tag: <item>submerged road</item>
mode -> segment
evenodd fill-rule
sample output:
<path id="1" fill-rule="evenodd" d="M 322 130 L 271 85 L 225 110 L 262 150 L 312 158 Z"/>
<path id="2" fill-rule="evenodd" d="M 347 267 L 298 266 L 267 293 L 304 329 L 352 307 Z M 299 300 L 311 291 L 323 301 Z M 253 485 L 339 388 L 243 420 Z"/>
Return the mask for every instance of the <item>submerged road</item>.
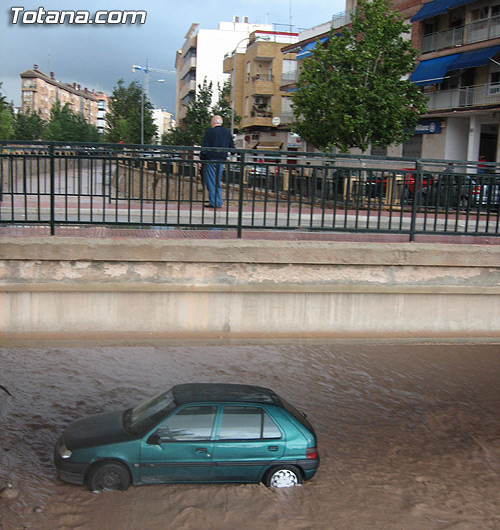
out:
<path id="1" fill-rule="evenodd" d="M 456 529 L 499 528 L 500 450 L 500 392 L 500 344 L 375 344 L 365 343 L 339 342 L 317 345 L 164 346 L 160 345 L 124 346 L 66 345 L 26 348 L 0 348 L 0 382 L 13 394 L 0 393 L 0 426 L 1 430 L 0 489 L 9 481 L 19 496 L 10 500 L 0 497 L 0 528 L 71 529 L 237 529 Z M 313 480 L 296 489 L 272 491 L 260 485 L 167 485 L 132 487 L 125 493 L 111 492 L 93 495 L 84 488 L 57 481 L 52 463 L 52 449 L 59 434 L 70 421 L 89 414 L 125 408 L 175 384 L 192 381 L 249 383 L 270 387 L 304 411 L 317 430 L 322 465 Z"/>

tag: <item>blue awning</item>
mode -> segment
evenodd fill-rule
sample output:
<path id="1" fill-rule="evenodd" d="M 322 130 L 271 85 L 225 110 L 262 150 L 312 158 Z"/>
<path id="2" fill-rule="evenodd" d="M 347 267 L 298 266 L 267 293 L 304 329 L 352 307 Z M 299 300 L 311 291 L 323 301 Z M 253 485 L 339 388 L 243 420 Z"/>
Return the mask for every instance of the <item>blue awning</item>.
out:
<path id="1" fill-rule="evenodd" d="M 500 46 L 491 46 L 493 47 L 484 48 L 459 54 L 458 58 L 453 62 L 450 69 L 456 70 L 465 68 L 469 68 L 481 66 L 489 63 L 490 59 L 500 51 Z"/>
<path id="2" fill-rule="evenodd" d="M 445 76 L 450 67 L 449 67 L 460 54 L 452 54 L 452 55 L 421 61 L 414 72 L 410 75 L 410 81 L 418 85 L 425 85 L 442 83 Z"/>
<path id="3" fill-rule="evenodd" d="M 423 5 L 421 9 L 412 17 L 411 22 L 415 22 L 436 16 L 437 16 L 467 3 L 471 3 L 476 0 L 434 0 Z"/>
<path id="4" fill-rule="evenodd" d="M 298 60 L 306 58 L 311 56 L 315 47 L 316 47 L 317 41 L 315 40 L 305 45 L 303 49 L 297 54 L 296 59 Z M 324 37 L 320 39 L 319 40 L 321 44 L 322 44 L 327 41 L 330 37 Z"/>
<path id="5" fill-rule="evenodd" d="M 410 81 L 418 85 L 438 84 L 442 82 L 448 71 L 477 67 L 488 64 L 489 60 L 500 51 L 500 46 L 495 46 L 484 48 L 459 54 L 454 54 L 429 60 L 421 61 L 413 73 L 410 77 Z"/>

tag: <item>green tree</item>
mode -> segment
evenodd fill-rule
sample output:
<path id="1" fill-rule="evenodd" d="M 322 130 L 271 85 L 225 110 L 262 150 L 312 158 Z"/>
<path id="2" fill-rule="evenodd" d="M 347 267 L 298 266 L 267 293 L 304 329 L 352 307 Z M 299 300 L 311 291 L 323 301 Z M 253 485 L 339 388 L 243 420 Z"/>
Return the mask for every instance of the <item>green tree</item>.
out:
<path id="1" fill-rule="evenodd" d="M 153 117 L 153 106 L 143 92 L 141 85 L 135 80 L 126 87 L 122 78 L 118 80 L 117 86 L 115 86 L 109 103 L 109 111 L 107 112 L 106 119 L 108 128 L 107 133 L 107 137 L 108 141 L 115 143 L 122 141 L 126 143 L 141 144 L 141 115 L 142 99 L 144 96 L 144 144 L 151 144 L 156 136 L 157 130 Z"/>
<path id="2" fill-rule="evenodd" d="M 215 115 L 220 115 L 223 119 L 223 125 L 229 128 L 231 119 L 231 107 L 229 102 L 229 98 L 231 91 L 231 86 L 230 81 L 225 82 L 222 88 L 218 86 L 219 95 L 217 100 L 212 107 L 213 89 L 212 82 L 208 82 L 205 77 L 203 84 L 198 85 L 198 90 L 193 100 L 186 105 L 186 114 L 182 121 L 170 132 L 164 135 L 162 143 L 170 145 L 187 146 L 192 146 L 201 145 L 205 133 L 211 126 L 211 118 Z M 235 123 L 239 123 L 239 117 L 235 115 Z"/>
<path id="3" fill-rule="evenodd" d="M 230 130 L 231 122 L 231 102 L 232 88 L 231 79 L 227 79 L 224 83 L 222 89 L 218 83 L 218 90 L 219 92 L 218 99 L 212 109 L 212 115 L 220 115 L 223 119 L 223 125 Z M 239 126 L 241 119 L 239 115 L 235 113 L 234 118 L 234 122 L 235 126 Z"/>
<path id="4" fill-rule="evenodd" d="M 40 140 L 43 136 L 44 131 L 46 124 L 45 120 L 43 120 L 38 112 L 30 112 L 29 109 L 27 113 L 20 112 L 16 115 L 14 125 L 14 139 L 19 140 L 24 140 L 28 141 L 33 140 Z"/>
<path id="5" fill-rule="evenodd" d="M 198 90 L 193 100 L 188 103 L 185 116 L 181 122 L 169 134 L 165 135 L 165 143 L 172 145 L 179 145 L 190 146 L 201 145 L 205 132 L 211 125 L 211 106 L 213 90 L 212 87 L 212 82 L 208 82 L 205 77 L 203 84 L 198 85 Z"/>
<path id="6" fill-rule="evenodd" d="M 418 53 L 404 36 L 409 30 L 402 17 L 390 7 L 389 0 L 359 0 L 350 27 L 342 28 L 340 35 L 332 29 L 326 48 L 317 42 L 312 57 L 304 61 L 304 67 L 300 73 L 292 105 L 296 118 L 295 131 L 303 138 L 319 148 L 338 147 L 343 153 L 353 147 L 365 151 L 370 144 L 383 147 L 401 142 L 411 136 L 420 114 L 426 112 L 426 99 L 417 86 L 405 78 L 414 68 Z"/>
<path id="7" fill-rule="evenodd" d="M 97 142 L 100 138 L 97 129 L 86 121 L 82 114 L 78 113 L 73 113 L 70 107 L 67 103 L 62 107 L 60 101 L 56 101 L 52 107 L 50 113 L 50 119 L 45 128 L 43 136 L 45 140 L 56 141 L 79 142 Z"/>
<path id="8" fill-rule="evenodd" d="M 5 97 L 1 92 L 2 87 L 2 83 L 0 81 L 0 140 L 5 140 L 12 139 L 14 131 L 14 123 L 13 110 L 12 105 L 8 104 Z"/>

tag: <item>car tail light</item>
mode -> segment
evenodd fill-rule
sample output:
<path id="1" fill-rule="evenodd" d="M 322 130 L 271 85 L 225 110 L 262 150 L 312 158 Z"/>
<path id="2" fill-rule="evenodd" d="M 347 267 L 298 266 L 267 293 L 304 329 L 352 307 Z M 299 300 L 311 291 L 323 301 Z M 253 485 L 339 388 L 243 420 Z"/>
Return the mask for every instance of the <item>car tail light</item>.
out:
<path id="1" fill-rule="evenodd" d="M 475 195 L 480 195 L 481 193 L 481 186 L 477 186 L 472 189 L 472 194 Z"/>
<path id="2" fill-rule="evenodd" d="M 306 449 L 306 459 L 317 459 L 318 457 L 318 451 L 317 447 L 311 447 Z"/>

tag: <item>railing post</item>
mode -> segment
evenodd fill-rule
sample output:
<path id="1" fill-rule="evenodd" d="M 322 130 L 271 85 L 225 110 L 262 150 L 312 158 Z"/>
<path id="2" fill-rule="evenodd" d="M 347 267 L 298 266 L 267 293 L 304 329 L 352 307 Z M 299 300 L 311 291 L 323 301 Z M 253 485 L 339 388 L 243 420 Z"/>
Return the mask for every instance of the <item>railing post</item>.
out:
<path id="1" fill-rule="evenodd" d="M 242 238 L 243 210 L 244 188 L 244 182 L 245 160 L 245 153 L 243 150 L 240 154 L 240 170 L 239 189 L 238 210 L 237 233 L 237 238 L 240 239 Z"/>
<path id="2" fill-rule="evenodd" d="M 55 162 L 54 143 L 51 142 L 49 146 L 50 164 L 50 234 L 55 236 Z"/>
<path id="3" fill-rule="evenodd" d="M 422 164 L 420 160 L 417 160 L 415 165 L 416 173 L 415 177 L 414 186 L 413 200 L 411 221 L 410 230 L 410 242 L 414 242 L 415 240 L 416 225 L 418 206 L 420 199 L 423 182 Z"/>

